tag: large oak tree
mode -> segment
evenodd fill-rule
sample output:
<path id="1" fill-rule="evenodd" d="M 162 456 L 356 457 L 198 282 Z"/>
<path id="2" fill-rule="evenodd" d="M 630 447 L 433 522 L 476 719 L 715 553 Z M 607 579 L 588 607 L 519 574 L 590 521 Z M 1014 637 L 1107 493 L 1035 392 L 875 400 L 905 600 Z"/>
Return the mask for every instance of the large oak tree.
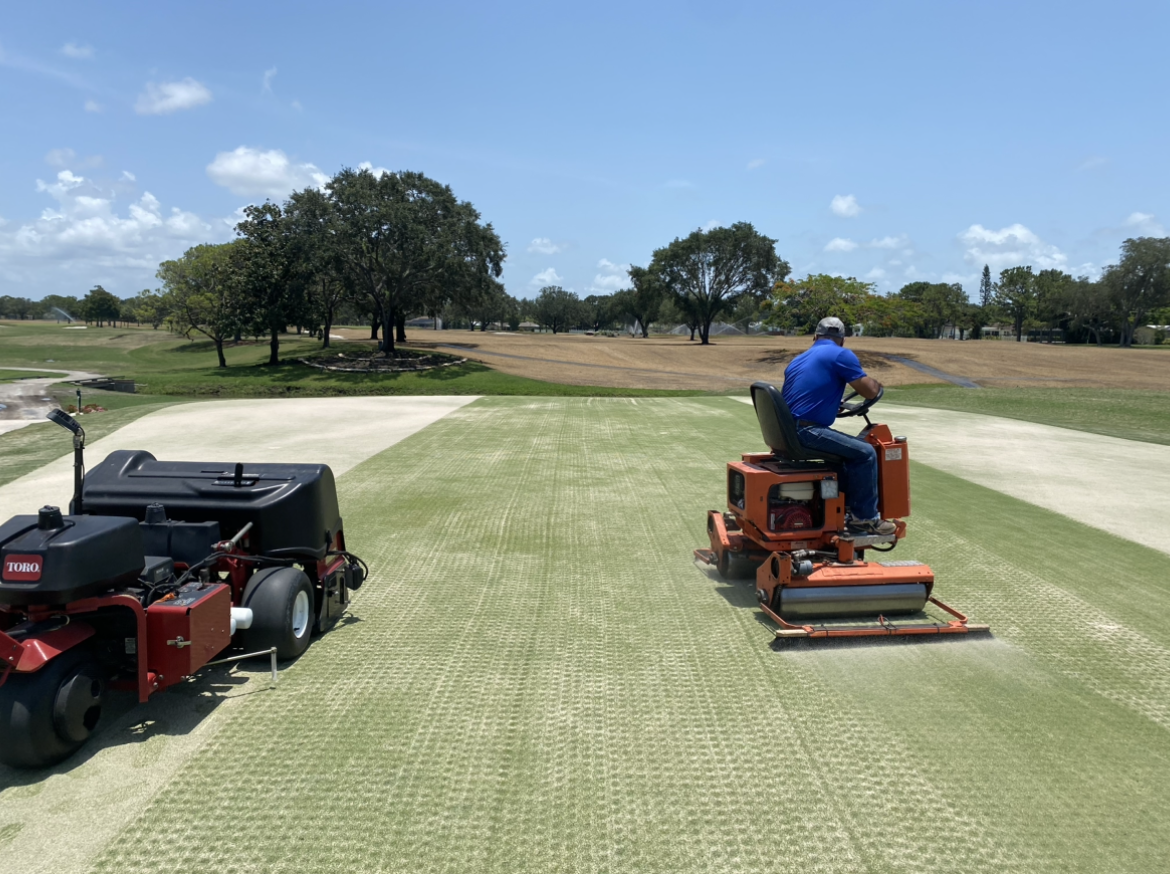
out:
<path id="1" fill-rule="evenodd" d="M 731 226 L 696 231 L 654 252 L 650 270 L 655 273 L 683 311 L 693 312 L 696 317 L 701 344 L 709 343 L 710 325 L 719 315 L 734 308 L 742 296 L 748 295 L 761 300 L 772 288 L 774 282 L 787 276 L 791 268 L 775 252 L 776 241 L 757 232 L 749 222 L 739 222 Z"/>
<path id="2" fill-rule="evenodd" d="M 412 171 L 375 174 L 367 169 L 343 169 L 325 186 L 333 208 L 333 230 L 338 242 L 338 251 L 361 294 L 367 298 L 382 327 L 381 349 L 387 357 L 394 355 L 395 326 L 406 313 L 434 292 L 437 283 L 478 291 L 487 288 L 486 277 L 499 277 L 505 256 L 504 247 L 490 224 L 480 224 L 480 215 L 469 202 L 457 200 L 449 187 Z"/>

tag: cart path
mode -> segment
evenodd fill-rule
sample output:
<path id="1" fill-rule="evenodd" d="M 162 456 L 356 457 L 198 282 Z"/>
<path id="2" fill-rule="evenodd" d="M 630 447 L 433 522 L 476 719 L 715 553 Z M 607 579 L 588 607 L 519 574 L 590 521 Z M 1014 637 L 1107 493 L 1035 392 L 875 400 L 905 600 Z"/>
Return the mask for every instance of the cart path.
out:
<path id="1" fill-rule="evenodd" d="M 77 756 L 48 771 L 19 772 L 0 765 L 0 855 L 7 870 L 49 874 L 87 870 L 97 852 L 146 806 L 152 796 L 218 731 L 235 707 L 253 695 L 268 693 L 268 675 L 258 662 L 248 671 L 221 667 L 202 674 L 199 681 L 181 684 L 153 698 L 147 707 L 135 706 L 131 695 L 120 696 L 113 717 Z M 169 460 L 317 462 L 327 459 L 336 476 L 477 398 L 441 396 L 224 401 L 188 404 L 153 412 L 86 448 L 90 467 L 116 449 L 141 448 Z M 47 502 L 66 506 L 72 491 L 71 454 L 0 488 L 0 517 L 33 512 Z M 69 434 L 47 423 L 44 438 L 58 440 L 68 450 Z M 296 671 L 295 663 L 281 672 Z"/>
<path id="2" fill-rule="evenodd" d="M 1170 447 L 987 415 L 882 403 L 873 419 L 887 423 L 895 433 L 908 436 L 912 459 L 1161 552 L 1170 554 Z M 861 420 L 842 420 L 837 427 L 853 433 L 860 430 Z M 751 399 L 735 398 L 750 405 Z"/>
<path id="3" fill-rule="evenodd" d="M 326 458 L 336 476 L 447 414 L 475 400 L 475 396 L 428 396 L 295 399 L 227 400 L 184 404 L 153 412 L 92 443 L 86 450 L 87 465 L 91 467 L 117 449 L 145 449 L 161 459 L 181 461 L 250 462 L 319 462 Z M 67 432 L 48 422 L 39 425 L 46 439 L 60 441 L 63 457 L 0 488 L 0 518 L 32 513 L 47 503 L 66 508 L 72 493 L 72 459 L 70 437 Z"/>
<path id="4" fill-rule="evenodd" d="M 49 411 L 58 407 L 57 403 L 46 395 L 49 387 L 58 383 L 86 379 L 100 378 L 101 374 L 81 371 L 72 371 L 43 368 L 14 367 L 5 365 L 2 370 L 22 371 L 57 374 L 51 377 L 26 378 L 15 382 L 0 382 L 0 435 L 43 421 Z"/>

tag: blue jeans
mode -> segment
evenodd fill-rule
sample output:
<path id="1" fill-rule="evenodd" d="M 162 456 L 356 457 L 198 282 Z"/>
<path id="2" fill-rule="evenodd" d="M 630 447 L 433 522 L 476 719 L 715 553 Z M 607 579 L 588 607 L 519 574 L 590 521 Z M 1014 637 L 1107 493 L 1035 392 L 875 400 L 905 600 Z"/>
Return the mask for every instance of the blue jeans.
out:
<path id="1" fill-rule="evenodd" d="M 878 518 L 876 450 L 869 443 L 824 426 L 814 425 L 802 425 L 797 428 L 799 442 L 808 449 L 832 453 L 846 460 L 843 466 L 841 487 L 847 503 L 847 507 L 855 519 L 868 520 Z"/>

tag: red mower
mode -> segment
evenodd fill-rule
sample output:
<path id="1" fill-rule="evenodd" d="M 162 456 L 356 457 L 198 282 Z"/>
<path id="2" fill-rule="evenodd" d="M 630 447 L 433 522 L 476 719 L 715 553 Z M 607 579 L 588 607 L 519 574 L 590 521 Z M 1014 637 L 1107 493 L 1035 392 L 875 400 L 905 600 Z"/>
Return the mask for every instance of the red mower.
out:
<path id="1" fill-rule="evenodd" d="M 333 473 L 325 464 L 234 464 L 159 461 L 146 451 L 115 451 L 85 476 L 83 464 L 84 429 L 68 414 L 55 409 L 48 418 L 74 433 L 75 488 L 68 515 L 49 505 L 34 515 L 17 516 L 0 525 L 0 762 L 17 767 L 42 767 L 61 761 L 82 746 L 99 725 L 107 689 L 136 691 L 140 703 L 213 663 L 260 656 L 287 661 L 303 654 L 312 636 L 334 625 L 367 575 L 365 563 L 346 550 Z"/>

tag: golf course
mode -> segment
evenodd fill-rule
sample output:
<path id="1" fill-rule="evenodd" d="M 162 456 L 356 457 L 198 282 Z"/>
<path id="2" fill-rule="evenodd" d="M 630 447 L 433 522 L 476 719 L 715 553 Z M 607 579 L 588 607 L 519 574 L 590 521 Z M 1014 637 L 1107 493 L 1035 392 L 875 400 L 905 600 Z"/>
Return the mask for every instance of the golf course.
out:
<path id="1" fill-rule="evenodd" d="M 602 377 L 619 354 L 581 355 L 586 339 L 545 337 L 512 355 L 547 362 L 525 373 L 497 371 L 488 354 L 439 372 L 368 377 L 284 364 L 278 376 L 248 345 L 228 351 L 234 358 L 224 378 L 207 349 L 146 329 L 68 331 L 54 325 L 0 326 L 0 366 L 95 371 L 135 379 L 142 394 L 88 391 L 109 411 L 83 415 L 90 466 L 113 450 L 144 448 L 160 458 L 219 462 L 320 461 L 333 467 L 349 546 L 372 573 L 343 621 L 286 665 L 273 689 L 262 661 L 210 668 L 142 705 L 126 695 L 86 746 L 62 764 L 36 772 L 0 768 L 0 859 L 18 872 L 353 871 L 1089 872 L 1161 871 L 1170 857 L 1170 404 L 1166 394 L 1109 374 L 1133 372 L 1132 357 L 1167 368 L 1166 351 L 1066 350 L 1085 362 L 1085 382 L 1063 386 L 959 388 L 940 380 L 894 380 L 872 418 L 907 436 L 914 508 L 894 558 L 927 563 L 937 578 L 937 595 L 992 630 L 990 634 L 857 641 L 777 642 L 749 581 L 725 580 L 692 559 L 706 542 L 705 511 L 725 508 L 726 463 L 765 446 L 742 379 L 714 388 L 677 381 L 682 364 L 661 364 L 687 338 L 605 341 L 631 359 L 621 380 L 637 383 L 637 372 L 672 371 L 676 387 L 541 382 L 537 372 L 558 356 Z M 68 502 L 72 479 L 69 436 L 49 423 L 0 434 L 0 518 Z M 909 341 L 909 347 L 863 346 L 952 373 L 959 359 L 929 359 L 931 347 L 1022 379 L 1032 372 L 1007 342 Z M 761 338 L 779 361 L 808 338 Z M 755 377 L 779 381 L 782 363 Z M 49 387 L 68 402 L 73 386 Z"/>

